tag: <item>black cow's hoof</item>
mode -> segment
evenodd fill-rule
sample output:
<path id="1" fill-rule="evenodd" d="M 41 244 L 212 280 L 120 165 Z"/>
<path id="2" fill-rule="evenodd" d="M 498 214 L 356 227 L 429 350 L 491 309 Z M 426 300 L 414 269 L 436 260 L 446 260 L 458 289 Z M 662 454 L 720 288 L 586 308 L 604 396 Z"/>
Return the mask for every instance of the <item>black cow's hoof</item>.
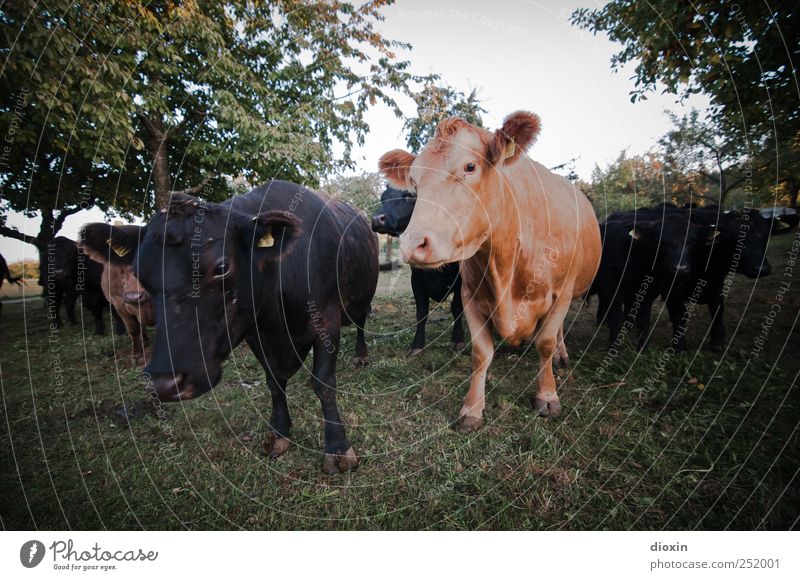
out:
<path id="1" fill-rule="evenodd" d="M 266 434 L 262 447 L 262 451 L 272 459 L 276 459 L 285 453 L 291 447 L 291 440 L 287 438 L 278 436 L 272 431 Z"/>
<path id="2" fill-rule="evenodd" d="M 453 424 L 452 427 L 456 432 L 464 434 L 479 430 L 483 425 L 483 419 L 479 417 L 460 416 Z"/>
<path id="3" fill-rule="evenodd" d="M 720 353 L 724 351 L 724 343 L 717 343 L 711 342 L 706 345 L 706 349 L 712 352 L 716 353 Z"/>
<path id="4" fill-rule="evenodd" d="M 557 398 L 549 401 L 546 401 L 539 397 L 535 397 L 534 402 L 534 407 L 540 416 L 547 418 L 556 417 L 561 414 L 561 406 L 560 402 Z"/>
<path id="5" fill-rule="evenodd" d="M 351 446 L 343 453 L 332 454 L 330 453 L 324 453 L 323 469 L 326 473 L 332 475 L 341 472 L 342 473 L 355 470 L 359 464 L 358 457 Z"/>
<path id="6" fill-rule="evenodd" d="M 369 356 L 368 355 L 365 355 L 361 356 L 356 356 L 354 359 L 354 366 L 359 367 L 364 367 L 369 366 L 370 362 Z"/>
<path id="7" fill-rule="evenodd" d="M 422 348 L 411 348 L 408 354 L 410 356 L 416 356 L 422 353 L 424 349 Z"/>

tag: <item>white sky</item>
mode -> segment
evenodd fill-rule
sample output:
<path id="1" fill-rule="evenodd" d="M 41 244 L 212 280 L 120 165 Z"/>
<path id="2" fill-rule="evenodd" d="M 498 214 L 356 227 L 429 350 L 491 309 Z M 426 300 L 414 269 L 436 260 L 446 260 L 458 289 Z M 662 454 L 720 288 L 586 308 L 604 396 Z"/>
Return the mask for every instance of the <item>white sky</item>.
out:
<path id="1" fill-rule="evenodd" d="M 385 11 L 386 19 L 377 29 L 387 37 L 410 43 L 414 50 L 397 55 L 412 62 L 412 72 L 420 74 L 435 72 L 447 83 L 464 92 L 477 88 L 486 113 L 484 120 L 488 128 L 497 127 L 508 113 L 521 109 L 531 110 L 542 117 L 542 134 L 528 154 L 548 167 L 557 165 L 575 157 L 578 176 L 588 179 L 595 164 L 606 166 L 623 148 L 637 154 L 648 150 L 669 127 L 663 109 L 680 110 L 673 95 L 652 94 L 645 102 L 630 103 L 633 67 L 617 73 L 610 72 L 610 57 L 620 48 L 602 35 L 594 36 L 569 24 L 568 17 L 576 7 L 599 7 L 603 2 L 567 0 L 521 0 L 502 2 L 400 0 Z M 366 115 L 371 130 L 364 145 L 353 152 L 360 171 L 376 171 L 378 157 L 392 148 L 405 147 L 402 124 L 387 107 L 377 106 Z M 0 252 L 11 262 L 27 257 L 37 258 L 34 247 L 0 236 Z M 81 224 L 105 219 L 102 213 L 96 210 L 70 216 L 60 234 L 75 239 Z M 35 235 L 38 220 L 27 220 L 21 216 L 9 216 L 8 223 Z M 398 99 L 405 113 L 411 116 L 415 111 L 409 98 Z M 706 102 L 697 97 L 688 103 L 701 109 Z"/>

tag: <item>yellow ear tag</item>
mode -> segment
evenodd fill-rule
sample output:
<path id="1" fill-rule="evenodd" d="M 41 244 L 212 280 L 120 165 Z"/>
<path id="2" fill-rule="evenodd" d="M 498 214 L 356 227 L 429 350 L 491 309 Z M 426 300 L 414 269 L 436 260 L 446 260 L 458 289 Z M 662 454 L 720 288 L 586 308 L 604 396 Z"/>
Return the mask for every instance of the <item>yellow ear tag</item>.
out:
<path id="1" fill-rule="evenodd" d="M 257 243 L 257 247 L 262 248 L 266 248 L 274 246 L 275 240 L 271 232 L 271 228 L 268 228 L 266 234 L 259 239 Z"/>
<path id="2" fill-rule="evenodd" d="M 514 156 L 516 150 L 516 146 L 514 142 L 512 141 L 507 144 L 504 153 L 504 155 L 503 160 L 508 159 Z"/>
<path id="3" fill-rule="evenodd" d="M 124 257 L 130 253 L 131 249 L 126 247 L 112 245 L 112 239 L 108 238 L 107 243 L 112 250 L 120 257 Z"/>
<path id="4" fill-rule="evenodd" d="M 639 233 L 634 230 L 636 229 L 631 229 L 628 235 L 635 240 L 638 240 L 640 237 Z"/>
<path id="5" fill-rule="evenodd" d="M 716 230 L 711 237 L 707 240 L 707 245 L 713 245 L 720 234 L 720 230 Z"/>

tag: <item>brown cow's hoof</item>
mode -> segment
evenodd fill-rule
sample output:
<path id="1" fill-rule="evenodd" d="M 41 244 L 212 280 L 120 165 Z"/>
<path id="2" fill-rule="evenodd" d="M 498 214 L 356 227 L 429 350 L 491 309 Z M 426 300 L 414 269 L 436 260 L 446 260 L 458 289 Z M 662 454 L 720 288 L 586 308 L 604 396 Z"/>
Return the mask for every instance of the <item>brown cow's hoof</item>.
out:
<path id="1" fill-rule="evenodd" d="M 416 356 L 422 353 L 424 349 L 420 348 L 411 348 L 409 352 L 409 356 Z"/>
<path id="2" fill-rule="evenodd" d="M 557 398 L 553 400 L 547 401 L 539 397 L 535 397 L 534 402 L 534 407 L 540 416 L 548 418 L 560 416 L 561 412 L 561 406 L 560 402 Z"/>
<path id="3" fill-rule="evenodd" d="M 459 343 L 454 343 L 453 346 L 454 350 L 459 351 L 463 350 L 464 349 L 466 345 L 465 342 L 457 342 Z"/>
<path id="4" fill-rule="evenodd" d="M 367 355 L 363 355 L 365 356 L 356 356 L 354 359 L 354 366 L 359 367 L 364 367 L 369 366 L 370 362 L 369 356 Z"/>
<path id="5" fill-rule="evenodd" d="M 479 430 L 483 425 L 483 419 L 479 417 L 460 416 L 452 425 L 453 428 L 456 432 L 464 434 Z"/>
<path id="6" fill-rule="evenodd" d="M 264 453 L 269 455 L 271 459 L 276 459 L 279 457 L 289 449 L 291 445 L 291 440 L 287 438 L 277 436 L 274 432 L 270 431 L 265 437 L 262 448 Z"/>
<path id="7" fill-rule="evenodd" d="M 341 472 L 342 473 L 355 470 L 359 464 L 358 457 L 351 446 L 344 453 L 338 454 L 334 454 L 324 453 L 323 470 L 328 474 L 332 475 Z"/>

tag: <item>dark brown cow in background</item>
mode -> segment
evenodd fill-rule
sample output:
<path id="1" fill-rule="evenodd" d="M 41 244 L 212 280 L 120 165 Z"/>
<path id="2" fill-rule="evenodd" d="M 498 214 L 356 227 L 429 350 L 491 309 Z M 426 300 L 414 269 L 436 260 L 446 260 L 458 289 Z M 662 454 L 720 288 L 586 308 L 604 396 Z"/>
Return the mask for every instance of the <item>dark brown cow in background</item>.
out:
<path id="1" fill-rule="evenodd" d="M 598 224 L 589 200 L 568 181 L 527 157 L 524 152 L 540 132 L 540 119 L 530 112 L 517 112 L 506 118 L 502 127 L 493 133 L 453 117 L 440 122 L 435 135 L 418 157 L 399 149 L 386 153 L 379 161 L 380 170 L 394 187 L 416 192 L 417 200 L 409 225 L 400 238 L 402 258 L 416 267 L 436 268 L 450 262 L 461 261 L 463 304 L 472 339 L 472 382 L 456 423 L 456 429 L 465 433 L 481 426 L 485 401 L 485 381 L 494 351 L 492 328 L 505 340 L 514 346 L 532 337 L 540 359 L 534 408 L 543 416 L 559 415 L 561 407 L 552 370 L 554 354 L 565 363 L 562 325 L 572 300 L 586 293 L 597 271 L 602 251 Z"/>
<path id="2" fill-rule="evenodd" d="M 6 261 L 4 257 L 0 253 L 0 289 L 6 280 L 12 284 L 21 285 L 21 277 L 12 277 Z M 2 314 L 2 301 L 0 301 L 0 317 Z"/>
<path id="3" fill-rule="evenodd" d="M 83 226 L 80 235 L 80 247 L 91 259 L 103 265 L 101 287 L 107 299 L 116 310 L 123 322 L 132 342 L 131 363 L 138 366 L 146 365 L 146 355 L 147 337 L 145 327 L 155 325 L 154 312 L 150 296 L 142 287 L 133 272 L 132 265 L 118 260 L 122 251 L 114 242 L 115 235 L 132 236 L 137 237 L 143 227 L 128 225 L 111 225 L 103 223 L 93 223 Z"/>

